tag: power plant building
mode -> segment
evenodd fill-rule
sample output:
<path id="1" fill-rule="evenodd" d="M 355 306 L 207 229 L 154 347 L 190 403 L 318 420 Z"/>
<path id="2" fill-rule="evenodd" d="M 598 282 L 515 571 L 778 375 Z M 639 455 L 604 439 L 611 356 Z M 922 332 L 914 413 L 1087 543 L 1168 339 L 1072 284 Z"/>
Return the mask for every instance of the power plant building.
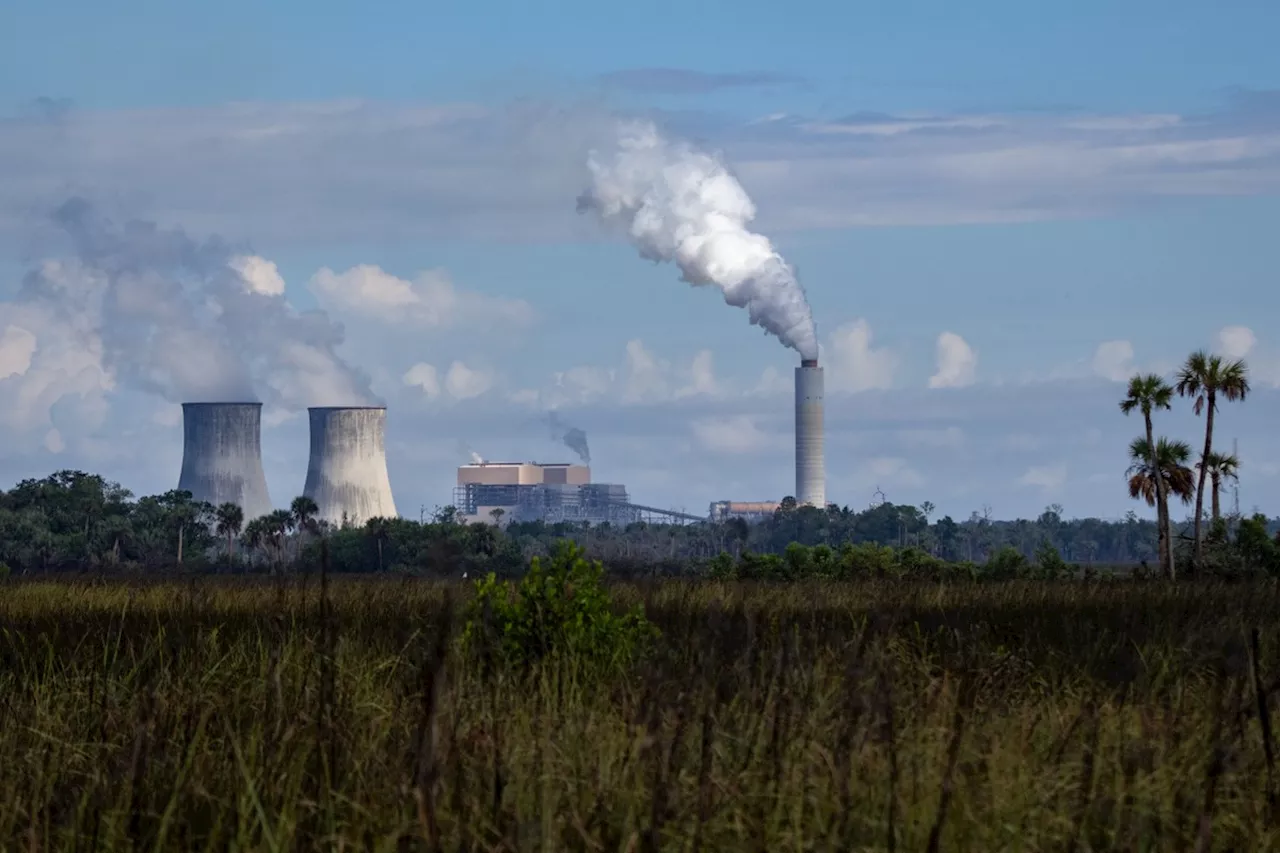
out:
<path id="1" fill-rule="evenodd" d="M 310 455 L 303 494 L 315 501 L 318 508 L 318 518 L 336 526 L 360 526 L 373 517 L 393 517 L 397 515 L 390 485 L 385 452 L 385 431 L 386 409 L 382 407 L 314 407 L 309 409 L 310 425 Z"/>
<path id="2" fill-rule="evenodd" d="M 183 457 L 178 488 L 190 492 L 195 500 L 217 505 L 232 503 L 240 506 L 246 521 L 271 513 L 272 509 L 263 468 L 261 450 L 261 403 L 221 403 L 182 403 L 184 428 Z"/>
<path id="3" fill-rule="evenodd" d="M 681 513 L 632 504 L 625 485 L 592 483 L 589 466 L 565 463 L 507 462 L 486 462 L 459 466 L 453 502 L 465 522 L 524 522 L 528 521 L 606 523 L 622 525 L 648 520 L 687 522 L 701 519 Z"/>
<path id="4" fill-rule="evenodd" d="M 756 523 L 770 519 L 781 508 L 781 503 L 776 501 L 717 501 L 710 504 L 709 518 L 714 522 L 721 522 L 736 518 L 740 518 L 750 523 Z"/>

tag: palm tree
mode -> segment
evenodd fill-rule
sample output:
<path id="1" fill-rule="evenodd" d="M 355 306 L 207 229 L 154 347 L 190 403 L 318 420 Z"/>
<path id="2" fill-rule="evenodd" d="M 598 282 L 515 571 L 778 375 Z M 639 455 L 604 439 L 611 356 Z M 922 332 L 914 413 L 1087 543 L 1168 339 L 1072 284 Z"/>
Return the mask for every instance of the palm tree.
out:
<path id="1" fill-rule="evenodd" d="M 218 506 L 215 511 L 216 529 L 217 533 L 226 537 L 229 559 L 234 559 L 234 539 L 241 531 L 244 520 L 244 514 L 242 508 L 233 502 L 225 502 Z"/>
<path id="2" fill-rule="evenodd" d="M 1211 484 L 1211 518 L 1214 522 L 1221 518 L 1220 501 L 1220 494 L 1223 483 L 1229 480 L 1238 480 L 1238 471 L 1239 463 L 1237 457 L 1232 454 L 1223 454 L 1216 452 L 1211 452 L 1202 462 L 1197 464 L 1198 469 L 1207 467 Z"/>
<path id="3" fill-rule="evenodd" d="M 1131 377 L 1126 397 L 1120 402 L 1120 410 L 1127 415 L 1140 410 L 1144 419 L 1146 443 L 1148 450 L 1154 452 L 1157 448 L 1153 430 L 1152 413 L 1160 409 L 1170 410 L 1174 391 L 1157 373 Z M 1171 580 L 1175 577 L 1174 556 L 1172 546 L 1172 527 L 1168 507 L 1169 488 L 1160 474 L 1161 470 L 1154 456 L 1149 456 L 1147 463 L 1149 470 L 1154 472 L 1154 494 L 1160 545 L 1158 555 L 1166 577 Z"/>
<path id="4" fill-rule="evenodd" d="M 274 547 L 278 565 L 282 565 L 284 561 L 284 551 L 288 535 L 294 530 L 294 518 L 289 510 L 276 510 L 265 517 L 268 538 Z"/>
<path id="5" fill-rule="evenodd" d="M 1142 499 L 1151 507 L 1159 502 L 1159 488 L 1164 485 L 1166 501 L 1170 495 L 1180 498 L 1184 504 L 1190 504 L 1195 492 L 1195 480 L 1193 471 L 1187 465 L 1192 452 L 1189 444 L 1160 437 L 1153 452 L 1146 438 L 1138 437 L 1131 442 L 1129 450 L 1131 464 L 1126 473 L 1131 498 Z M 1160 531 L 1159 551 L 1172 557 L 1173 549 L 1171 526 Z M 1169 514 L 1166 506 L 1165 517 L 1168 521 Z M 1152 465 L 1151 459 L 1156 459 L 1156 466 Z"/>
<path id="6" fill-rule="evenodd" d="M 295 557 L 300 558 L 302 553 L 303 539 L 307 534 L 318 534 L 320 530 L 319 521 L 316 517 L 319 511 L 318 506 L 314 500 L 307 496 L 298 496 L 293 499 L 290 506 L 291 525 L 300 533 L 295 549 Z"/>
<path id="7" fill-rule="evenodd" d="M 1212 451 L 1213 424 L 1219 396 L 1231 402 L 1244 400 L 1250 390 L 1247 367 L 1242 359 L 1227 361 L 1218 355 L 1211 355 L 1202 349 L 1192 353 L 1178 373 L 1177 388 L 1179 395 L 1194 398 L 1193 412 L 1198 416 L 1203 410 L 1206 418 L 1205 439 L 1201 460 L 1208 460 Z M 1203 498 L 1208 467 L 1201 465 L 1197 484 L 1194 529 L 1195 542 L 1194 559 L 1197 564 L 1201 561 L 1203 544 L 1201 525 L 1203 510 Z"/>
<path id="8" fill-rule="evenodd" d="M 242 538 L 246 547 L 252 554 L 262 547 L 268 539 L 268 519 L 266 515 L 249 521 L 243 530 Z"/>
<path id="9" fill-rule="evenodd" d="M 305 496 L 299 496 L 294 498 L 291 504 L 290 511 L 294 524 L 298 530 L 312 533 L 317 532 L 318 528 L 316 517 L 319 511 L 318 505 L 312 498 Z"/>

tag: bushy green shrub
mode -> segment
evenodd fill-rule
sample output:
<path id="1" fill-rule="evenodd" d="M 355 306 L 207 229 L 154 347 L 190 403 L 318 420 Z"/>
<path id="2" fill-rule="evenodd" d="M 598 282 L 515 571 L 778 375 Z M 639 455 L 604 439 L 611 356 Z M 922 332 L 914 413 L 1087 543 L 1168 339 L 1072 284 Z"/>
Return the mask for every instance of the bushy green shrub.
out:
<path id="1" fill-rule="evenodd" d="M 1037 577 L 1044 579 L 1054 579 L 1067 577 L 1072 573 L 1071 565 L 1064 560 L 1056 547 L 1048 539 L 1044 539 L 1038 547 L 1034 556 L 1034 572 Z"/>
<path id="2" fill-rule="evenodd" d="M 982 571 L 983 576 L 993 579 L 1013 579 L 1023 577 L 1028 574 L 1028 562 L 1025 556 L 1012 546 L 1004 546 L 990 555 Z"/>
<path id="3" fill-rule="evenodd" d="M 602 581 L 604 569 L 600 561 L 590 561 L 573 541 L 560 541 L 548 561 L 534 556 L 526 575 L 517 583 L 499 580 L 493 572 L 476 582 L 476 596 L 471 603 L 462 639 L 465 648 L 490 662 L 523 668 L 551 656 L 562 655 L 578 665 L 609 668 L 625 665 L 644 652 L 657 633 L 639 605 L 624 614 L 618 614 Z"/>

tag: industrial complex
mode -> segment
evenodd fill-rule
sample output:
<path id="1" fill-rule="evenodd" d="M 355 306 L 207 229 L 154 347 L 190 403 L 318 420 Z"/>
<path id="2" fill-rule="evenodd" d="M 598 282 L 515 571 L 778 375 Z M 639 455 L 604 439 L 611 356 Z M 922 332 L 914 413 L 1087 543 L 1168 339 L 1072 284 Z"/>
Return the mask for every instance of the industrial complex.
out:
<path id="1" fill-rule="evenodd" d="M 605 523 L 624 525 L 641 521 L 679 523 L 702 521 L 702 517 L 631 503 L 625 485 L 592 483 L 589 466 L 563 463 L 543 464 L 532 462 L 491 462 L 486 461 L 459 466 L 452 502 L 465 520 L 503 523 L 527 521 Z"/>
<path id="2" fill-rule="evenodd" d="M 624 484 L 592 483 L 590 467 L 581 464 L 479 461 L 459 467 L 452 500 L 461 518 L 468 522 L 505 523 L 535 521 L 625 525 L 638 522 L 679 524 L 737 518 L 756 522 L 773 515 L 780 503 L 721 501 L 712 503 L 707 517 L 633 503 Z M 397 516 L 387 465 L 385 439 L 386 407 L 310 407 L 310 455 L 302 494 L 316 502 L 320 519 L 335 525 L 363 525 L 369 518 Z M 261 445 L 261 403 L 184 402 L 184 452 L 178 487 L 200 501 L 240 504 L 248 520 L 272 511 L 263 469 Z M 795 498 L 798 505 L 826 507 L 823 423 L 823 372 L 815 359 L 804 359 L 795 372 Z"/>

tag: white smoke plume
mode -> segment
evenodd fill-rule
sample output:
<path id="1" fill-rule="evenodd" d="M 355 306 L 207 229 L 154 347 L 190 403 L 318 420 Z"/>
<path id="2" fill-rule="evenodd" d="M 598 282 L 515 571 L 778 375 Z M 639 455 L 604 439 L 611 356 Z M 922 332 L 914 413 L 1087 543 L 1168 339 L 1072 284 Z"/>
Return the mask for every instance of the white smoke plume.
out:
<path id="1" fill-rule="evenodd" d="M 694 286 L 712 284 L 720 288 L 727 304 L 748 309 L 750 320 L 807 358 L 818 358 L 818 342 L 812 312 L 793 269 L 785 262 L 766 237 L 747 229 L 757 210 L 743 188 L 719 158 L 685 143 L 666 140 L 651 122 L 627 123 L 620 128 L 617 152 L 605 159 L 593 152 L 588 163 L 592 178 L 591 188 L 578 199 L 578 212 L 593 210 L 603 222 L 622 227 L 645 259 L 676 262 L 685 280 Z"/>
<path id="2" fill-rule="evenodd" d="M 287 303 L 274 264 L 234 250 L 216 237 L 198 242 L 179 229 L 165 229 L 144 220 L 115 225 L 82 198 L 74 198 L 57 207 L 52 220 L 69 244 L 74 261 L 46 262 L 26 275 L 17 302 L 41 307 L 88 331 L 101 341 L 103 365 L 123 385 L 163 396 L 173 402 L 263 402 L 292 412 L 314 405 L 377 405 L 366 375 L 346 364 L 336 351 L 343 339 L 343 330 L 322 311 L 296 311 Z"/>

